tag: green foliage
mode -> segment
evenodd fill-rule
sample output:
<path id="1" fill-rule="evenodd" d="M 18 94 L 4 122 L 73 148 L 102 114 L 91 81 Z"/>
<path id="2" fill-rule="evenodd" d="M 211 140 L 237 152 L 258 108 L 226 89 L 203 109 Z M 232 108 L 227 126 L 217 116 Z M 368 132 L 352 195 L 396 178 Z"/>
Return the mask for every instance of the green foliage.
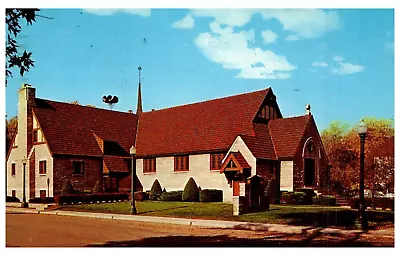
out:
<path id="1" fill-rule="evenodd" d="M 333 196 L 325 195 L 327 196 L 317 196 L 312 199 L 313 204 L 321 205 L 334 206 L 336 205 L 336 198 Z"/>
<path id="2" fill-rule="evenodd" d="M 100 181 L 97 181 L 93 189 L 93 193 L 103 193 L 103 190 L 102 185 Z"/>
<path id="3" fill-rule="evenodd" d="M 295 191 L 306 193 L 305 197 L 304 202 L 305 200 L 305 204 L 310 204 L 310 206 L 313 202 L 313 198 L 316 194 L 315 195 L 314 189 L 308 188 L 300 188 Z"/>
<path id="4" fill-rule="evenodd" d="M 70 180 L 68 179 L 66 179 L 63 185 L 61 192 L 61 194 L 65 195 L 66 194 L 73 194 L 74 190 L 73 191 L 73 187 Z"/>
<path id="5" fill-rule="evenodd" d="M 162 189 L 160 184 L 158 180 L 156 179 L 153 184 L 150 192 L 149 199 L 152 200 L 159 200 L 162 193 Z"/>
<path id="6" fill-rule="evenodd" d="M 21 31 L 20 19 L 25 19 L 28 25 L 32 25 L 32 23 L 37 21 L 35 19 L 37 15 L 36 12 L 41 11 L 38 9 L 6 9 L 6 26 L 7 30 L 6 49 L 6 86 L 7 84 L 7 78 L 11 77 L 13 76 L 11 70 L 13 67 L 17 67 L 21 76 L 23 76 L 25 72 L 29 71 L 30 67 L 34 67 L 34 62 L 31 58 L 32 53 L 25 50 L 22 52 L 18 51 L 19 46 L 16 40 L 17 36 Z"/>
<path id="7" fill-rule="evenodd" d="M 276 203 L 278 199 L 279 195 L 277 183 L 276 179 L 273 176 L 268 182 L 266 190 L 266 195 L 271 203 Z"/>
<path id="8" fill-rule="evenodd" d="M 182 196 L 182 200 L 188 202 L 194 202 L 199 201 L 199 190 L 197 185 L 193 178 L 191 176 L 188 181 L 184 189 Z"/>
<path id="9" fill-rule="evenodd" d="M 307 204 L 306 199 L 306 193 L 302 192 L 284 192 L 281 199 L 282 203 L 289 204 L 298 204 L 300 205 Z"/>
<path id="10" fill-rule="evenodd" d="M 161 195 L 161 200 L 164 201 L 182 201 L 182 195 L 183 191 L 172 191 L 168 192 L 163 192 Z"/>
<path id="11" fill-rule="evenodd" d="M 205 190 L 201 190 L 199 194 L 199 201 L 202 202 L 222 202 L 223 200 L 223 192 L 222 190 L 212 189 L 203 189 Z"/>

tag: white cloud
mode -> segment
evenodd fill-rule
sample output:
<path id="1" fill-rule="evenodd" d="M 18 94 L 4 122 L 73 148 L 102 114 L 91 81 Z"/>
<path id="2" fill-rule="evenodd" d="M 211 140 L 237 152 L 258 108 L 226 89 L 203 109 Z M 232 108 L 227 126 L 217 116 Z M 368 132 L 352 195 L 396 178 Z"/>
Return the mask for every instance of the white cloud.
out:
<path id="1" fill-rule="evenodd" d="M 112 15 L 118 13 L 126 13 L 134 15 L 138 15 L 140 16 L 147 17 L 151 16 L 151 9 L 135 9 L 131 8 L 121 9 L 109 9 L 103 8 L 101 9 L 82 9 L 83 11 L 91 14 L 103 16 L 107 16 Z"/>
<path id="2" fill-rule="evenodd" d="M 187 16 L 182 19 L 175 22 L 171 25 L 171 27 L 179 29 L 190 29 L 194 27 L 194 21 L 193 17 L 189 14 Z"/>
<path id="3" fill-rule="evenodd" d="M 325 11 L 317 9 L 268 9 L 266 10 L 262 10 L 261 13 L 264 19 L 270 19 L 274 18 L 278 20 L 283 26 L 283 30 L 294 32 L 285 39 L 289 40 L 294 40 L 310 38 L 316 38 L 321 36 L 330 31 L 332 31 L 340 28 L 340 22 L 339 17 L 335 11 Z"/>
<path id="4" fill-rule="evenodd" d="M 261 10 L 253 9 L 194 9 L 189 13 L 194 17 L 211 17 L 220 24 L 235 27 L 242 27 L 248 23 L 249 23 L 253 15 L 259 13 L 262 15 L 265 20 L 275 19 L 281 23 L 283 27 L 283 30 L 288 31 L 293 33 L 286 37 L 286 40 L 295 40 L 320 37 L 326 33 L 340 28 L 340 20 L 338 14 L 334 11 L 330 11 L 315 9 L 265 9 Z"/>
<path id="5" fill-rule="evenodd" d="M 263 79 L 286 79 L 290 77 L 291 73 L 296 67 L 292 65 L 287 61 L 285 56 L 281 56 L 277 55 L 271 51 L 250 47 L 254 42 L 255 34 L 253 29 L 246 31 L 234 32 L 232 27 L 221 28 L 221 24 L 216 21 L 210 23 L 210 32 L 199 34 L 194 43 L 204 54 L 209 60 L 222 65 L 222 67 L 226 69 L 239 70 L 238 78 Z"/>
<path id="6" fill-rule="evenodd" d="M 264 44 L 273 43 L 275 43 L 278 36 L 278 35 L 270 30 L 265 30 L 261 32 L 261 35 L 264 41 Z"/>
<path id="7" fill-rule="evenodd" d="M 343 57 L 339 56 L 335 56 L 333 57 L 334 61 L 339 62 L 343 61 L 345 59 Z"/>
<path id="8" fill-rule="evenodd" d="M 346 74 L 350 74 L 364 71 L 364 66 L 360 65 L 353 64 L 349 63 L 339 62 L 340 66 L 340 68 L 336 68 L 332 69 L 332 71 L 334 74 L 338 74 L 342 75 Z"/>
<path id="9" fill-rule="evenodd" d="M 314 67 L 328 67 L 328 64 L 324 62 L 313 62 L 312 65 Z"/>

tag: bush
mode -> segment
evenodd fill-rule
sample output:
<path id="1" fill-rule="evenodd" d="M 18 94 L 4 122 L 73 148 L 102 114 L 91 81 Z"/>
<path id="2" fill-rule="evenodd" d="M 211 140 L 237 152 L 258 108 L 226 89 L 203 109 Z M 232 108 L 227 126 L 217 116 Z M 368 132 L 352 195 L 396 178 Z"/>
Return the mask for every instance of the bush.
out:
<path id="1" fill-rule="evenodd" d="M 7 196 L 6 197 L 6 202 L 20 202 L 20 201 L 17 197 Z"/>
<path id="2" fill-rule="evenodd" d="M 49 203 L 53 203 L 55 202 L 53 197 L 47 197 L 43 199 L 41 198 L 36 197 L 38 198 L 35 198 L 29 199 L 29 203 L 42 203 L 46 204 Z"/>
<path id="3" fill-rule="evenodd" d="M 153 184 L 150 192 L 149 199 L 152 200 L 159 200 L 162 193 L 162 189 L 160 184 L 158 180 L 156 179 Z"/>
<path id="4" fill-rule="evenodd" d="M 289 204 L 306 204 L 306 194 L 303 192 L 283 192 L 282 197 L 282 203 Z"/>
<path id="5" fill-rule="evenodd" d="M 61 194 L 65 195 L 66 194 L 73 194 L 74 190 L 73 191 L 73 187 L 70 180 L 68 179 L 64 182 L 61 192 Z"/>
<path id="6" fill-rule="evenodd" d="M 313 204 L 321 205 L 334 206 L 336 205 L 336 198 L 333 196 L 325 195 L 327 196 L 317 196 L 312 199 Z"/>
<path id="7" fill-rule="evenodd" d="M 172 191 L 168 192 L 163 192 L 161 195 L 161 200 L 164 201 L 182 201 L 182 195 L 183 191 Z"/>
<path id="8" fill-rule="evenodd" d="M 102 185 L 100 181 L 97 181 L 93 189 L 93 193 L 103 193 L 103 190 Z"/>
<path id="9" fill-rule="evenodd" d="M 223 192 L 222 190 L 212 189 L 203 189 L 205 190 L 201 190 L 199 196 L 199 201 L 202 202 L 222 202 L 223 200 Z"/>
<path id="10" fill-rule="evenodd" d="M 305 197 L 305 204 L 310 205 L 313 203 L 313 198 L 316 194 L 315 195 L 314 189 L 306 188 L 300 188 L 296 190 L 296 191 L 300 192 L 304 192 L 306 194 Z"/>
<path id="11" fill-rule="evenodd" d="M 96 194 L 69 194 L 65 195 L 61 194 L 54 197 L 54 200 L 57 205 L 70 204 L 76 204 L 80 202 L 83 203 L 99 202 L 103 201 L 107 202 L 118 201 L 124 201 L 129 199 L 129 197 L 127 193 L 98 193 Z"/>
<path id="12" fill-rule="evenodd" d="M 134 197 L 136 201 L 141 201 L 150 199 L 149 198 L 148 193 L 146 192 L 138 191 L 140 192 L 134 192 Z"/>
<path id="13" fill-rule="evenodd" d="M 268 198 L 270 203 L 277 203 L 277 201 L 279 196 L 277 183 L 275 178 L 273 176 L 268 182 L 266 190 L 266 195 Z"/>
<path id="14" fill-rule="evenodd" d="M 393 212 L 394 210 L 394 198 L 365 198 L 365 207 L 379 208 L 386 209 L 391 209 Z M 358 197 L 356 198 L 351 198 L 350 201 L 351 207 L 354 209 L 358 209 L 360 205 L 359 199 Z"/>
<path id="15" fill-rule="evenodd" d="M 182 196 L 182 200 L 186 202 L 194 202 L 199 201 L 199 190 L 197 185 L 193 178 L 191 176 L 188 181 L 184 189 Z"/>

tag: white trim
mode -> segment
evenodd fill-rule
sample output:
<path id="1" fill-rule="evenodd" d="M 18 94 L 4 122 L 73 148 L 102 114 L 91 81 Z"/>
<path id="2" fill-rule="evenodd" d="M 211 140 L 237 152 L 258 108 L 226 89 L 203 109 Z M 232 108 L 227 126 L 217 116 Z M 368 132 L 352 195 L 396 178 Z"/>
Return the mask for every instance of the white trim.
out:
<path id="1" fill-rule="evenodd" d="M 302 154 L 302 158 L 304 158 L 305 148 L 310 140 L 311 141 L 315 144 L 316 144 L 316 142 L 313 137 L 309 137 L 305 142 L 303 146 Z M 320 160 L 321 156 L 320 147 L 317 145 L 316 145 L 318 148 L 318 157 Z"/>

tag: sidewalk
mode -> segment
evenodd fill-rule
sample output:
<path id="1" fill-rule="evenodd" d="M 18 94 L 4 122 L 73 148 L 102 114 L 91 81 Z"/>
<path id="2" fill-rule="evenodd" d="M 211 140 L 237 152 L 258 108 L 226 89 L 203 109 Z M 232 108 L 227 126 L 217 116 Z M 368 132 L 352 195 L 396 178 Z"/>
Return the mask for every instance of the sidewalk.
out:
<path id="1" fill-rule="evenodd" d="M 135 215 L 111 214 L 82 212 L 66 211 L 41 211 L 33 209 L 28 209 L 12 207 L 6 207 L 6 212 L 28 213 L 50 215 L 56 215 L 80 217 L 96 218 L 107 219 L 124 220 L 159 223 L 164 223 L 178 225 L 182 225 L 197 226 L 211 228 L 236 229 L 259 231 L 269 231 L 293 234 L 305 234 L 319 232 L 317 233 L 330 234 L 337 234 L 347 236 L 363 233 L 363 230 L 346 230 L 331 228 L 318 228 L 310 226 L 299 226 L 278 224 L 256 223 L 228 221 L 212 220 L 190 219 L 182 218 L 162 217 Z M 384 230 L 371 230 L 361 235 L 369 235 L 389 237 L 394 237 L 394 229 L 388 229 Z"/>

